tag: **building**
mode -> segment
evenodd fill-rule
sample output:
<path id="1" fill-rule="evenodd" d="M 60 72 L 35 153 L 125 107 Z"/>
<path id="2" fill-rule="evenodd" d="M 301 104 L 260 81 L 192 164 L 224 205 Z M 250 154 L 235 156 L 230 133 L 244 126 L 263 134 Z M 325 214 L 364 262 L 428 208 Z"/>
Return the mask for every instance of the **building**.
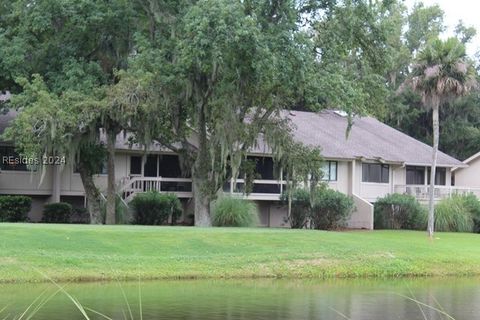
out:
<path id="1" fill-rule="evenodd" d="M 467 188 L 471 188 L 473 192 L 477 193 L 478 191 L 475 189 L 480 189 L 480 152 L 478 152 L 462 162 L 467 166 L 461 167 L 457 167 L 452 170 L 454 175 L 454 182 L 456 186 L 462 186 Z"/>
<path id="2" fill-rule="evenodd" d="M 292 120 L 294 140 L 309 146 L 320 147 L 325 160 L 324 168 L 324 180 L 330 187 L 351 196 L 355 200 L 356 210 L 348 223 L 351 228 L 373 229 L 373 203 L 379 198 L 391 193 L 407 193 L 415 196 L 422 201 L 426 200 L 428 194 L 429 168 L 431 160 L 431 147 L 371 117 L 354 117 L 351 130 L 347 138 L 346 131 L 348 122 L 345 114 L 337 111 L 326 110 L 319 113 L 292 111 L 284 111 L 282 115 Z M 129 146 L 122 135 L 118 135 L 116 146 L 116 175 L 119 193 L 127 204 L 137 193 L 152 190 L 175 193 L 183 202 L 185 209 L 185 217 L 193 212 L 191 179 L 181 176 L 177 155 L 154 143 L 146 155 L 140 146 Z M 64 166 L 48 166 L 42 179 L 40 172 L 30 172 L 24 164 L 15 165 L 2 160 L 0 180 L 0 194 L 19 194 L 32 196 L 34 203 L 30 218 L 34 221 L 41 220 L 41 208 L 45 202 L 66 201 L 78 206 L 83 206 L 85 202 L 84 192 L 80 176 L 69 162 Z M 254 181 L 253 192 L 245 197 L 257 203 L 260 211 L 260 225 L 277 227 L 288 226 L 286 219 L 286 209 L 278 200 L 286 183 L 277 179 L 273 172 L 273 161 L 268 152 L 268 146 L 261 145 L 251 150 L 250 159 L 256 160 L 258 179 Z M 452 168 L 467 166 L 461 162 L 439 151 L 435 193 L 437 199 L 447 196 L 452 192 L 451 179 Z M 106 190 L 107 180 L 106 172 L 102 171 L 95 177 L 95 181 L 100 190 Z M 242 188 L 243 180 L 238 178 L 235 183 L 231 181 L 225 185 L 224 192 L 231 192 Z M 13 146 L 3 142 L 0 148 L 1 156 L 16 155 Z M 0 128 L 2 132 L 15 115 L 12 111 L 0 118 Z"/>

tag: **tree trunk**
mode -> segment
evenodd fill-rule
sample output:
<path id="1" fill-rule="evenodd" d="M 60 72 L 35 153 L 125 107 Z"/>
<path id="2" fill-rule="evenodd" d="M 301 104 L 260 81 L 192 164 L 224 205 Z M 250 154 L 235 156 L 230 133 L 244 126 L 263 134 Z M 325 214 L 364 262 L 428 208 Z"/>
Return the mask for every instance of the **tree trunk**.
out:
<path id="1" fill-rule="evenodd" d="M 435 181 L 436 171 L 437 157 L 439 142 L 439 106 L 435 105 L 433 108 L 432 118 L 433 128 L 433 142 L 432 161 L 430 177 L 429 201 L 429 205 L 428 224 L 427 231 L 430 238 L 432 238 L 434 233 L 434 226 L 435 222 L 434 217 L 434 209 L 435 205 L 434 201 L 435 193 L 434 195 Z"/>
<path id="2" fill-rule="evenodd" d="M 115 148 L 116 134 L 112 131 L 107 131 L 107 174 L 108 172 L 107 181 L 107 198 L 106 211 L 105 224 L 116 224 L 116 212 L 115 208 L 116 196 L 115 173 Z"/>
<path id="3" fill-rule="evenodd" d="M 209 184 L 210 162 L 209 149 L 207 134 L 207 126 L 204 111 L 204 103 L 197 108 L 198 145 L 198 149 L 192 172 L 192 182 L 194 201 L 195 226 L 204 227 L 211 227 L 210 206 L 212 190 L 214 187 Z"/>
<path id="4" fill-rule="evenodd" d="M 195 225 L 199 227 L 209 227 L 213 224 L 211 222 L 210 211 L 210 198 L 207 196 L 205 196 L 203 191 L 206 183 L 205 180 L 192 176 L 193 184 L 194 207 Z"/>
<path id="5" fill-rule="evenodd" d="M 90 217 L 90 224 L 102 224 L 101 203 L 100 193 L 98 189 L 95 185 L 93 179 L 92 173 L 85 167 L 84 163 L 80 160 L 78 164 L 78 168 L 87 199 L 87 209 L 89 213 Z"/>

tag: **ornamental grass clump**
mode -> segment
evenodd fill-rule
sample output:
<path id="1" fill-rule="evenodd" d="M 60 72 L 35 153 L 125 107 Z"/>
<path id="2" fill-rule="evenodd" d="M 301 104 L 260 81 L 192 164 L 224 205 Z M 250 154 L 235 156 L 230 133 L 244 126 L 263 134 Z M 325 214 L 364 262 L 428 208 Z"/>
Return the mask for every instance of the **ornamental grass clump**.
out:
<path id="1" fill-rule="evenodd" d="M 454 195 L 451 197 L 440 201 L 435 208 L 435 230 L 438 231 L 461 232 L 474 232 L 478 225 L 480 210 L 480 204 L 478 198 L 472 194 L 467 195 Z"/>
<path id="2" fill-rule="evenodd" d="M 222 196 L 213 203 L 212 210 L 212 223 L 214 226 L 229 227 L 255 227 L 258 223 L 258 207 L 251 201 L 245 200 L 229 196 Z"/>

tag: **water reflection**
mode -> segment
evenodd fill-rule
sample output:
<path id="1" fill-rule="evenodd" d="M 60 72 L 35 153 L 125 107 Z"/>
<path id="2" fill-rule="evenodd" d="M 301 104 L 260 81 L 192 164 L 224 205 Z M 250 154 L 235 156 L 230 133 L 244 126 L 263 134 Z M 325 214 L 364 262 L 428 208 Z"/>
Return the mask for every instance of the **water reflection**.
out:
<path id="1" fill-rule="evenodd" d="M 419 280 L 343 280 L 331 281 L 307 280 L 254 280 L 202 281 L 162 281 L 148 282 L 67 284 L 64 288 L 84 306 L 98 311 L 114 319 L 140 319 L 140 311 L 144 320 L 157 319 L 336 319 L 375 320 L 393 319 L 432 320 L 448 319 L 437 311 L 414 302 L 402 296 L 408 296 L 428 305 L 446 312 L 456 319 L 480 319 L 480 279 L 421 279 Z M 0 309 L 7 306 L 0 314 L 0 319 L 15 319 L 28 308 L 36 298 L 41 297 L 29 310 L 27 314 L 32 312 L 37 304 L 57 290 L 53 284 L 10 284 L 0 286 Z M 35 314 L 33 319 L 85 319 L 65 294 L 59 293 L 45 303 Z M 90 313 L 91 319 L 104 319 L 100 316 Z"/>

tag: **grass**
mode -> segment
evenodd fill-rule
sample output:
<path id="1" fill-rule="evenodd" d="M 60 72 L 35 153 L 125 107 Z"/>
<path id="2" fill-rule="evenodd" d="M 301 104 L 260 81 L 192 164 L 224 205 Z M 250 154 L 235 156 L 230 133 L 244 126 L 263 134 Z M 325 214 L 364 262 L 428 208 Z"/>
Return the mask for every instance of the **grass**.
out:
<path id="1" fill-rule="evenodd" d="M 480 235 L 463 233 L 436 233 L 436 240 L 430 241 L 424 232 L 402 231 L 372 231 L 328 232 L 309 230 L 302 230 L 227 228 L 210 228 L 123 226 L 57 225 L 33 224 L 14 224 L 2 223 L 0 227 L 0 282 L 45 281 L 47 277 L 56 282 L 67 281 L 162 279 L 231 278 L 297 278 L 451 276 L 480 275 Z"/>

